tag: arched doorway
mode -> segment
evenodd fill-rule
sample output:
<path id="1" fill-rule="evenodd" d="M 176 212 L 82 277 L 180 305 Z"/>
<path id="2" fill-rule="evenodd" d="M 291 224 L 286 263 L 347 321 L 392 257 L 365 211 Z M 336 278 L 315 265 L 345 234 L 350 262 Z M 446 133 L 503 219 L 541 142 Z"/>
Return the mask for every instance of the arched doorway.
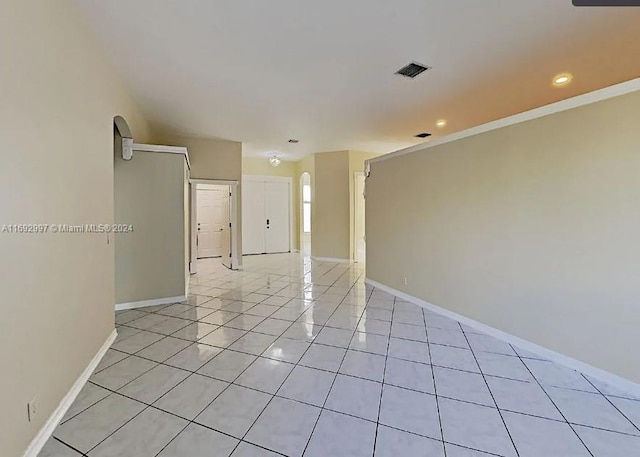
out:
<path id="1" fill-rule="evenodd" d="M 303 172 L 300 178 L 300 200 L 301 204 L 300 209 L 300 250 L 306 258 L 311 255 L 311 206 L 312 202 L 311 181 L 311 175 L 307 172 Z"/>

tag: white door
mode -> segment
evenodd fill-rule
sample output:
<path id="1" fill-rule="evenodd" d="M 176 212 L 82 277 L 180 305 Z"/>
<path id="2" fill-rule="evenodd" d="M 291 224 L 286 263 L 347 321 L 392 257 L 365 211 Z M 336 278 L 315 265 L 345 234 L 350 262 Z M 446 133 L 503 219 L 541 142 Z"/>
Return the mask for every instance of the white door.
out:
<path id="1" fill-rule="evenodd" d="M 354 190 L 355 196 L 355 225 L 354 229 L 355 245 L 355 260 L 358 262 L 364 262 L 365 260 L 366 247 L 365 240 L 365 199 L 364 194 L 365 178 L 363 173 L 356 173 L 355 176 Z"/>
<path id="2" fill-rule="evenodd" d="M 266 252 L 265 242 L 266 228 L 265 200 L 264 191 L 265 187 L 264 182 L 248 180 L 243 180 L 242 185 L 242 246 L 243 254 L 262 254 Z"/>
<path id="3" fill-rule="evenodd" d="M 289 183 L 285 182 L 266 182 L 264 194 L 265 201 L 266 227 L 266 253 L 278 253 L 290 251 L 290 210 Z"/>
<path id="4" fill-rule="evenodd" d="M 223 233 L 229 222 L 229 202 L 228 189 L 223 187 L 208 189 L 197 189 L 197 258 L 218 257 L 222 256 L 223 250 Z"/>
<path id="5" fill-rule="evenodd" d="M 278 181 L 265 181 L 254 179 L 244 179 L 242 185 L 242 231 L 243 255 L 288 252 L 290 251 L 290 183 Z"/>

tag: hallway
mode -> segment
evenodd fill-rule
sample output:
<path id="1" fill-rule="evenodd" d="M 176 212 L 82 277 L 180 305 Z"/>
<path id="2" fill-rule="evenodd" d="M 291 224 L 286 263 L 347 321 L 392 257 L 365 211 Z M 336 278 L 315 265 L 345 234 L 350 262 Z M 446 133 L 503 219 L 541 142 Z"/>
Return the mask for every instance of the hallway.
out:
<path id="1" fill-rule="evenodd" d="M 116 313 L 118 337 L 39 456 L 229 456 L 240 457 L 277 456 L 476 457 L 494 455 L 507 457 L 574 456 L 610 457 L 636 454 L 640 444 L 640 401 L 577 373 L 366 285 L 362 266 L 313 261 L 298 254 L 244 257 L 244 272 L 225 270 L 215 259 L 200 261 L 197 275 L 192 275 L 189 302 Z"/>

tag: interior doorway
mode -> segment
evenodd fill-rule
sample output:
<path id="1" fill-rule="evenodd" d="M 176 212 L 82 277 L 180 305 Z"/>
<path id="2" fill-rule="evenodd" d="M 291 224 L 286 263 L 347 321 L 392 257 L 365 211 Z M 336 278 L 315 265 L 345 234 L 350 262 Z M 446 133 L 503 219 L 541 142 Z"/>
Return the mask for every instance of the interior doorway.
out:
<path id="1" fill-rule="evenodd" d="M 190 182 L 191 209 L 190 252 L 190 271 L 192 275 L 197 272 L 197 260 L 207 258 L 218 258 L 225 267 L 236 270 L 242 268 L 237 229 L 239 225 L 238 198 L 238 181 L 205 180 L 193 179 Z"/>
<path id="2" fill-rule="evenodd" d="M 197 186 L 197 208 L 196 219 L 197 223 L 196 240 L 196 245 L 197 259 L 222 257 L 224 251 L 230 251 L 230 191 L 229 186 L 201 184 Z"/>
<path id="3" fill-rule="evenodd" d="M 307 257 L 311 255 L 311 201 L 312 197 L 311 193 L 311 175 L 307 172 L 303 172 L 300 178 L 300 199 L 301 203 L 300 212 L 300 249 L 304 256 Z"/>
<path id="4" fill-rule="evenodd" d="M 354 220 L 354 260 L 357 262 L 365 262 L 366 256 L 365 216 L 365 175 L 361 172 L 354 172 L 354 192 L 355 196 L 354 207 L 354 211 L 355 215 Z"/>

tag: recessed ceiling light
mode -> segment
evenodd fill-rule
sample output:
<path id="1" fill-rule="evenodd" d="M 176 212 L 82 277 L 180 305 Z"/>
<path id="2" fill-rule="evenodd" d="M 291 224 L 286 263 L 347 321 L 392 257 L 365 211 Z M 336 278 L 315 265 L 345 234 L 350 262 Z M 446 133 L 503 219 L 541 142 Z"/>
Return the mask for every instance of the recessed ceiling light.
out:
<path id="1" fill-rule="evenodd" d="M 568 84 L 572 81 L 573 77 L 570 73 L 564 73 L 556 75 L 553 79 L 553 85 L 557 87 L 561 87 L 566 85 Z"/>
<path id="2" fill-rule="evenodd" d="M 441 119 L 436 122 L 436 126 L 439 128 L 443 128 L 447 125 L 447 121 L 445 119 Z"/>
<path id="3" fill-rule="evenodd" d="M 415 136 L 415 137 L 420 138 L 426 138 L 430 136 L 431 136 L 431 134 L 426 132 L 422 132 L 424 133 L 420 133 L 416 135 Z"/>

